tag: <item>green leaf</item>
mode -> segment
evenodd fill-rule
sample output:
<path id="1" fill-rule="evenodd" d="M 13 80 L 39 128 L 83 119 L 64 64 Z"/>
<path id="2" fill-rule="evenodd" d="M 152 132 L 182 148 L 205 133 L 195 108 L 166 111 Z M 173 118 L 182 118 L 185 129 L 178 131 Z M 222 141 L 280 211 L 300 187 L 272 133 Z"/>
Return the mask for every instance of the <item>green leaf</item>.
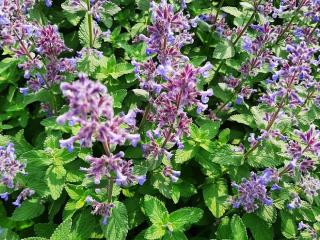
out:
<path id="1" fill-rule="evenodd" d="M 223 218 L 222 218 L 217 230 L 217 235 L 218 239 L 229 239 L 231 231 L 230 220 L 231 219 L 227 216 Z"/>
<path id="2" fill-rule="evenodd" d="M 213 58 L 220 59 L 225 59 L 232 58 L 235 54 L 235 50 L 231 41 L 229 40 L 223 39 L 225 40 L 220 41 L 217 45 L 213 53 Z"/>
<path id="3" fill-rule="evenodd" d="M 261 219 L 269 223 L 274 223 L 276 221 L 277 217 L 277 212 L 275 208 L 276 207 L 270 206 L 263 206 L 259 208 L 256 213 Z"/>
<path id="4" fill-rule="evenodd" d="M 104 230 L 105 238 L 110 239 L 125 240 L 129 229 L 128 221 L 128 217 L 127 210 L 124 204 L 118 201 L 114 203 L 115 206 L 112 210 L 111 216 L 108 220 L 108 224 L 106 226 Z"/>
<path id="5" fill-rule="evenodd" d="M 288 213 L 284 211 L 281 211 L 281 231 L 284 237 L 288 239 L 296 239 L 297 231 L 297 227 L 294 218 Z"/>
<path id="6" fill-rule="evenodd" d="M 231 15 L 237 17 L 239 17 L 243 14 L 238 10 L 239 9 L 235 7 L 225 6 L 226 7 L 221 7 L 221 10 Z"/>
<path id="7" fill-rule="evenodd" d="M 83 47 L 91 47 L 90 44 L 90 31 L 92 31 L 94 30 L 90 29 L 89 22 L 89 16 L 87 13 L 85 17 L 82 21 L 79 28 L 79 31 L 78 31 L 80 43 L 81 43 Z M 92 33 L 92 39 L 93 37 L 92 47 L 96 48 L 100 48 L 101 45 L 99 41 L 99 38 L 96 38 L 93 36 L 93 31 Z M 94 25 L 95 30 L 100 30 L 98 25 L 92 19 L 92 28 Z"/>
<path id="8" fill-rule="evenodd" d="M 144 198 L 144 209 L 146 214 L 150 219 L 151 222 L 155 224 L 161 224 L 166 222 L 168 218 L 169 214 L 163 202 L 162 202 L 155 197 L 148 195 L 147 194 Z"/>
<path id="9" fill-rule="evenodd" d="M 96 220 L 96 217 L 93 215 L 87 210 L 81 213 L 78 219 L 75 224 L 74 229 L 75 239 L 90 239 L 91 234 L 95 232 L 95 227 L 96 229 L 99 225 Z"/>
<path id="10" fill-rule="evenodd" d="M 164 235 L 163 240 L 188 240 L 188 239 L 184 233 L 182 232 L 175 232 L 169 233 L 167 232 L 165 236 Z"/>
<path id="11" fill-rule="evenodd" d="M 184 143 L 184 148 L 182 149 L 178 149 L 175 154 L 175 162 L 180 164 L 185 162 L 191 159 L 195 156 L 197 151 L 197 147 L 195 146 L 193 146 L 188 143 Z"/>
<path id="12" fill-rule="evenodd" d="M 203 190 L 203 196 L 205 203 L 211 212 L 216 218 L 220 218 L 225 213 L 226 209 L 225 203 L 225 199 L 221 197 L 226 197 L 228 194 L 228 190 L 227 185 L 224 180 L 220 179 L 214 183 L 206 186 Z"/>
<path id="13" fill-rule="evenodd" d="M 203 213 L 202 209 L 198 208 L 185 207 L 187 208 L 182 208 L 170 213 L 169 220 L 172 225 L 173 231 L 183 231 L 185 230 L 187 226 L 194 224 L 192 223 L 197 223 L 202 217 Z"/>
<path id="14" fill-rule="evenodd" d="M 230 129 L 228 128 L 224 129 L 219 133 L 219 135 L 218 140 L 220 144 L 225 144 L 229 141 L 230 135 Z"/>
<path id="15" fill-rule="evenodd" d="M 70 218 L 60 224 L 56 229 L 50 238 L 50 240 L 51 240 L 72 239 L 70 238 L 70 234 L 72 223 L 72 219 Z"/>
<path id="16" fill-rule="evenodd" d="M 264 114 L 265 116 L 265 111 L 259 107 L 253 106 L 250 110 L 253 115 L 254 121 L 257 127 L 263 129 L 266 127 L 266 122 L 267 121 L 263 120 Z"/>
<path id="17" fill-rule="evenodd" d="M 202 125 L 201 126 L 199 130 L 200 130 L 200 133 L 201 139 L 206 139 L 204 140 L 212 139 L 218 134 L 221 123 L 218 121 L 209 121 Z"/>
<path id="18" fill-rule="evenodd" d="M 29 200 L 23 201 L 20 207 L 15 209 L 12 215 L 11 219 L 15 221 L 23 221 L 32 219 L 39 216 L 43 213 L 45 208 L 44 207 L 37 199 L 33 199 Z"/>
<path id="19" fill-rule="evenodd" d="M 113 106 L 116 108 L 121 108 L 122 104 L 123 101 L 127 93 L 127 90 L 123 89 L 119 89 L 121 90 L 118 90 L 110 92 L 110 93 L 113 98 L 114 102 Z"/>
<path id="20" fill-rule="evenodd" d="M 49 223 L 39 223 L 34 225 L 34 230 L 37 236 L 45 238 L 50 238 L 50 237 L 54 231 L 57 226 L 57 224 Z"/>
<path id="21" fill-rule="evenodd" d="M 220 146 L 216 146 L 210 150 L 212 160 L 211 161 L 219 164 L 222 165 L 228 166 L 229 165 L 235 166 L 239 166 L 242 164 L 243 160 L 243 154 L 235 152 L 232 148 L 232 146 L 228 144 Z"/>
<path id="22" fill-rule="evenodd" d="M 248 126 L 254 129 L 255 127 L 256 129 L 256 124 L 254 119 L 252 115 L 248 114 L 235 114 L 237 115 L 232 115 L 228 120 L 237 122 Z"/>
<path id="23" fill-rule="evenodd" d="M 121 8 L 119 6 L 114 3 L 110 2 L 106 2 L 104 5 L 104 12 L 112 16 L 116 14 L 121 11 Z"/>
<path id="24" fill-rule="evenodd" d="M 67 173 L 63 166 L 59 165 L 53 166 L 55 165 L 53 165 L 48 168 L 46 176 L 47 176 L 47 183 L 50 190 L 50 193 L 53 199 L 53 200 L 57 200 L 60 196 L 64 188 L 66 173 Z"/>
<path id="25" fill-rule="evenodd" d="M 147 90 L 139 89 L 134 89 L 132 90 L 136 96 L 141 97 L 146 100 L 149 99 L 149 92 L 145 91 Z"/>
<path id="26" fill-rule="evenodd" d="M 148 11 L 150 7 L 150 1 L 148 0 L 135 0 L 136 3 L 139 9 L 144 11 Z"/>
<path id="27" fill-rule="evenodd" d="M 254 167 L 277 167 L 282 165 L 286 159 L 286 158 L 278 154 L 281 153 L 281 148 L 278 146 L 270 142 L 262 142 L 263 145 L 258 147 L 257 149 L 248 155 L 248 160 L 247 158 L 249 165 L 250 165 Z"/>
<path id="28" fill-rule="evenodd" d="M 245 214 L 242 219 L 245 224 L 247 228 L 249 228 L 255 240 L 270 240 L 274 239 L 273 237 L 272 228 L 264 221 L 260 219 L 260 218 L 253 214 Z"/>
<path id="29" fill-rule="evenodd" d="M 162 226 L 158 225 L 153 225 L 147 229 L 144 236 L 146 238 L 144 239 L 149 239 L 151 240 L 156 239 L 160 239 L 164 236 L 166 231 L 165 230 Z"/>
<path id="30" fill-rule="evenodd" d="M 142 223 L 146 220 L 144 215 L 141 210 L 141 206 L 142 204 L 143 198 L 131 197 L 133 198 L 128 198 L 125 200 L 125 204 L 128 212 L 129 228 L 130 229 L 132 229 L 136 227 Z"/>
<path id="31" fill-rule="evenodd" d="M 197 162 L 201 165 L 206 173 L 206 175 L 212 175 L 217 176 L 221 174 L 221 168 L 218 164 L 213 162 L 212 159 L 212 155 L 208 152 L 202 149 L 198 150 L 200 151 L 197 151 L 195 158 Z"/>
<path id="32" fill-rule="evenodd" d="M 230 223 L 231 225 L 232 236 L 234 240 L 247 240 L 248 238 L 245 225 L 244 224 L 242 220 L 239 216 L 235 214 L 232 218 Z"/>

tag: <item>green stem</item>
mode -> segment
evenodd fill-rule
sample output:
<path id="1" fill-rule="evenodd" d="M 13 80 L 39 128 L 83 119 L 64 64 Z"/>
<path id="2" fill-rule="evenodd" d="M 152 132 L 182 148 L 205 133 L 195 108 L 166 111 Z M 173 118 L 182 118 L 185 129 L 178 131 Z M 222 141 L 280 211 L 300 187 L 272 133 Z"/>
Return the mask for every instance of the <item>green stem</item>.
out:
<path id="1" fill-rule="evenodd" d="M 93 46 L 93 20 L 91 11 L 90 0 L 86 0 L 87 8 L 88 21 L 89 35 L 89 47 L 92 48 Z"/>
<path id="2" fill-rule="evenodd" d="M 162 145 L 161 144 L 161 148 L 164 148 L 167 143 L 168 142 L 170 138 L 174 128 L 174 124 L 176 120 L 170 125 L 169 131 Z M 182 89 L 181 89 L 177 99 L 177 111 L 176 115 L 177 115 L 179 110 L 181 101 L 182 93 Z M 176 117 L 177 119 L 177 116 Z"/>
<path id="3" fill-rule="evenodd" d="M 214 23 L 216 23 L 220 12 L 221 10 L 221 8 L 224 2 L 224 0 L 221 0 L 220 2 L 215 16 Z"/>
<path id="4" fill-rule="evenodd" d="M 238 42 L 242 36 L 244 34 L 251 23 L 257 11 L 257 7 L 256 6 L 253 12 L 248 21 L 242 30 L 237 37 L 234 42 L 231 43 L 235 46 Z M 213 79 L 216 78 L 223 64 L 223 62 L 222 60 L 215 71 L 213 78 Z M 262 0 L 260 0 L 258 4 L 256 5 L 259 5 L 260 4 Z"/>
<path id="5" fill-rule="evenodd" d="M 148 115 L 151 109 L 151 107 L 150 102 L 145 109 L 142 119 L 139 125 L 139 129 L 140 131 L 146 121 Z"/>
<path id="6" fill-rule="evenodd" d="M 288 93 L 284 96 L 283 96 L 280 102 L 276 111 L 272 116 L 272 117 L 265 130 L 267 132 L 269 132 L 279 114 L 281 109 L 284 107 L 286 99 L 288 98 Z M 249 149 L 244 155 L 244 159 L 246 159 L 250 153 L 252 153 L 255 149 L 259 147 L 260 143 L 259 141 L 255 143 L 254 146 Z M 295 72 L 292 77 L 287 87 L 289 89 L 291 89 L 291 85 L 296 77 L 296 75 L 299 73 Z"/>
<path id="7" fill-rule="evenodd" d="M 293 22 L 297 16 L 299 11 L 300 11 L 301 7 L 303 7 L 303 6 L 305 2 L 304 0 L 303 0 L 295 11 L 294 14 L 287 25 L 286 26 L 284 30 L 282 31 L 278 37 L 277 41 L 275 42 L 275 46 L 276 45 L 281 41 L 284 36 L 284 35 L 290 28 Z"/>
<path id="8" fill-rule="evenodd" d="M 54 115 L 57 111 L 57 102 L 54 93 L 53 94 L 52 89 L 48 82 L 47 82 L 45 77 L 44 77 L 42 73 L 39 72 L 40 75 L 44 81 L 46 86 L 47 86 L 47 89 L 50 94 L 52 99 L 51 102 L 51 108 Z M 34 60 L 29 51 L 25 45 L 22 39 L 15 30 L 13 30 L 18 40 L 21 47 L 28 58 L 32 61 Z"/>
<path id="9" fill-rule="evenodd" d="M 269 132 L 269 131 L 273 125 L 280 112 L 280 111 L 284 105 L 285 101 L 287 97 L 287 95 L 285 95 L 281 100 L 280 104 L 279 104 L 277 109 L 275 113 L 273 115 L 271 120 L 268 124 L 267 128 L 266 129 L 267 132 Z M 255 143 L 253 147 L 252 147 L 244 154 L 244 158 L 247 158 L 249 154 L 253 152 L 253 151 L 259 147 L 260 142 L 259 141 Z"/>
<path id="10" fill-rule="evenodd" d="M 113 190 L 114 180 L 111 176 L 108 180 L 107 191 L 107 197 L 108 203 L 111 203 L 112 201 L 112 194 Z M 111 154 L 110 148 L 109 144 L 107 140 L 106 139 L 103 143 L 103 147 L 107 156 L 110 156 Z"/>

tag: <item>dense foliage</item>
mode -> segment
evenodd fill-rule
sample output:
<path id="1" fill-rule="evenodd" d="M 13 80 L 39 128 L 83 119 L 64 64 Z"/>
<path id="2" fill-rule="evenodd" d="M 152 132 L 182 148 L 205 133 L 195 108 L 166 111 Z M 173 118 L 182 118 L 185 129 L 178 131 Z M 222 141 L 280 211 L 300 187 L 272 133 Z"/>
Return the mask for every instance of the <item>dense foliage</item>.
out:
<path id="1" fill-rule="evenodd" d="M 320 147 L 320 57 L 319 52 L 320 24 L 320 0 L 254 0 L 250 1 L 172 0 L 0 0 L 0 42 L 1 46 L 0 83 L 0 239 L 58 240 L 71 239 L 102 239 L 115 240 L 128 239 L 203 240 L 214 239 L 257 240 L 280 239 L 320 239 L 320 169 L 319 165 Z"/>

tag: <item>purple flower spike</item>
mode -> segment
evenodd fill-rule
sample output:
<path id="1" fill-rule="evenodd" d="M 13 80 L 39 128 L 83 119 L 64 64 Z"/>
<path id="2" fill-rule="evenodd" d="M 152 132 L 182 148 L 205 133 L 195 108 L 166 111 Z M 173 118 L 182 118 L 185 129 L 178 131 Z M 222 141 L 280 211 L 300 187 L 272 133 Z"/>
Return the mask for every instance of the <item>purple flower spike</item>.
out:
<path id="1" fill-rule="evenodd" d="M 13 189 L 15 187 L 14 180 L 17 174 L 22 173 L 20 174 L 25 174 L 25 165 L 19 162 L 16 158 L 14 146 L 11 142 L 8 145 L 4 147 L 0 147 L 0 182 L 9 188 Z"/>
<path id="2" fill-rule="evenodd" d="M 1 193 L 0 196 L 0 198 L 4 200 L 4 201 L 8 201 L 9 195 L 9 193 L 7 192 L 3 193 Z"/>
<path id="3" fill-rule="evenodd" d="M 27 188 L 23 190 L 22 191 L 18 196 L 17 198 L 12 204 L 16 206 L 16 207 L 20 207 L 21 206 L 21 202 L 25 200 L 35 194 L 35 191 L 31 189 Z"/>
<path id="4" fill-rule="evenodd" d="M 234 198 L 232 202 L 234 207 L 238 207 L 242 206 L 246 212 L 254 212 L 259 207 L 258 202 L 268 206 L 272 205 L 272 199 L 268 196 L 268 192 L 267 187 L 269 183 L 274 182 L 278 182 L 279 178 L 276 169 L 266 169 L 261 176 L 257 176 L 255 173 L 251 173 L 250 179 L 244 179 L 241 184 L 237 185 L 235 183 L 231 185 L 238 190 L 238 196 Z"/>
<path id="5" fill-rule="evenodd" d="M 102 224 L 105 225 L 107 224 L 107 221 L 110 216 L 111 216 L 112 208 L 114 208 L 115 207 L 113 203 L 101 203 L 97 201 L 91 197 L 90 196 L 86 198 L 90 200 L 87 203 L 91 205 L 92 207 L 92 211 L 90 212 L 94 215 L 99 215 L 103 217 Z"/>
<path id="6" fill-rule="evenodd" d="M 177 182 L 181 174 L 181 172 L 180 171 L 176 171 L 171 168 L 173 167 L 167 166 L 163 169 L 163 175 L 167 177 L 170 177 L 172 182 Z"/>
<path id="7" fill-rule="evenodd" d="M 128 130 L 134 130 L 135 116 L 136 116 L 134 112 L 129 113 L 129 115 L 125 115 L 115 116 L 113 109 L 113 101 L 110 95 L 107 94 L 107 88 L 99 82 L 94 82 L 88 79 L 86 75 L 82 74 L 79 74 L 79 80 L 72 83 L 61 83 L 61 89 L 65 97 L 67 97 L 69 101 L 69 111 L 57 118 L 57 123 L 62 124 L 71 121 L 80 125 L 80 129 L 76 136 L 72 136 L 70 139 L 60 141 L 61 147 L 67 148 L 68 150 L 72 150 L 74 142 L 79 141 L 80 145 L 84 147 L 91 147 L 94 141 L 97 140 L 104 143 L 119 145 L 124 145 L 127 139 L 134 146 L 136 146 L 140 139 L 140 134 L 131 134 Z M 127 128 L 122 127 L 127 122 Z"/>

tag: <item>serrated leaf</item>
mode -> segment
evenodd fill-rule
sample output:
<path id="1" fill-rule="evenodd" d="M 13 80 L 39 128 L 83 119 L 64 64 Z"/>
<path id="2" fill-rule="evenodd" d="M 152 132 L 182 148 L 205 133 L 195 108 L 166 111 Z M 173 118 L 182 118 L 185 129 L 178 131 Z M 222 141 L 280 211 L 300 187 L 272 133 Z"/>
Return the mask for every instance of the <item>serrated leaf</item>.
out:
<path id="1" fill-rule="evenodd" d="M 75 224 L 74 229 L 73 231 L 75 235 L 75 239 L 90 239 L 91 234 L 95 231 L 95 229 L 98 225 L 98 224 L 94 215 L 92 215 L 88 210 L 81 212 L 81 213 Z"/>
<path id="2" fill-rule="evenodd" d="M 68 219 L 67 219 L 58 226 L 50 238 L 50 240 L 53 240 L 70 239 L 70 234 L 72 223 L 72 219 L 70 218 Z"/>
<path id="3" fill-rule="evenodd" d="M 104 233 L 106 238 L 109 239 L 125 240 L 129 229 L 128 221 L 128 217 L 127 210 L 124 204 L 118 201 L 114 203 L 115 207 L 112 210 L 111 216 L 108 220 L 107 224 L 104 228 Z"/>
<path id="4" fill-rule="evenodd" d="M 163 240 L 188 240 L 188 239 L 184 233 L 182 232 L 181 232 L 177 231 L 179 232 L 175 232 L 169 233 L 167 232 L 165 236 L 164 235 Z"/>
<path id="5" fill-rule="evenodd" d="M 227 215 L 226 217 L 222 218 L 217 230 L 217 235 L 218 239 L 228 239 L 230 236 L 231 228 L 230 223 L 230 219 Z"/>
<path id="6" fill-rule="evenodd" d="M 212 175 L 216 176 L 220 175 L 221 171 L 221 167 L 216 163 L 215 164 L 212 160 L 212 155 L 208 152 L 201 149 L 196 153 L 195 160 L 201 165 L 206 172 L 206 175 Z"/>
<path id="7" fill-rule="evenodd" d="M 256 129 L 256 124 L 254 119 L 252 115 L 246 114 L 235 114 L 237 115 L 233 115 L 227 120 L 233 121 L 249 126 L 254 129 L 255 127 Z"/>
<path id="8" fill-rule="evenodd" d="M 243 160 L 243 154 L 241 153 L 239 153 L 233 150 L 231 145 L 227 144 L 225 145 L 219 146 L 215 145 L 213 149 L 212 147 L 210 150 L 210 153 L 212 153 L 211 157 L 211 161 L 218 164 L 227 166 L 230 165 L 235 166 L 239 166 L 242 164 Z"/>
<path id="9" fill-rule="evenodd" d="M 99 38 L 94 37 L 93 29 L 91 29 L 89 24 L 90 18 L 88 14 L 87 13 L 85 17 L 82 21 L 79 28 L 79 31 L 78 31 L 80 43 L 81 43 L 83 47 L 88 47 L 100 48 L 101 44 L 100 46 Z M 99 27 L 91 18 L 92 28 L 96 28 L 95 29 L 96 32 L 98 27 L 99 29 Z M 92 40 L 90 40 L 90 30 L 91 32 Z M 99 31 L 101 31 L 100 28 Z"/>
<path id="10" fill-rule="evenodd" d="M 205 186 L 203 190 L 203 196 L 205 203 L 211 212 L 215 217 L 220 218 L 225 213 L 226 209 L 225 202 L 224 200 L 220 200 L 222 196 L 223 197 L 226 197 L 228 194 L 228 189 L 226 184 L 224 180 L 221 179 L 212 184 Z"/>
<path id="11" fill-rule="evenodd" d="M 266 206 L 264 205 L 257 210 L 256 214 L 263 220 L 269 223 L 274 223 L 276 221 L 277 217 L 277 213 L 276 209 L 272 206 Z"/>
<path id="12" fill-rule="evenodd" d="M 175 154 L 175 162 L 180 164 L 185 162 L 191 159 L 195 156 L 198 149 L 197 150 L 197 146 L 193 146 L 188 143 L 185 143 L 183 149 L 178 149 Z"/>
<path id="13" fill-rule="evenodd" d="M 192 223 L 197 223 L 202 217 L 203 213 L 202 209 L 198 208 L 197 208 L 185 207 L 187 208 L 182 208 L 170 213 L 169 220 L 169 221 L 172 225 L 173 231 L 183 231 L 185 230 L 187 226 L 194 224 Z"/>
<path id="14" fill-rule="evenodd" d="M 122 104 L 123 101 L 127 93 L 127 90 L 123 89 L 121 89 L 119 90 L 113 91 L 110 93 L 113 98 L 114 101 L 113 106 L 116 108 L 121 108 Z"/>
<path id="15" fill-rule="evenodd" d="M 166 231 L 165 230 L 162 226 L 156 225 L 152 225 L 151 227 L 147 228 L 147 229 L 144 235 L 145 239 L 153 240 L 154 239 L 160 239 L 164 236 Z"/>
<path id="16" fill-rule="evenodd" d="M 213 58 L 220 59 L 225 59 L 232 58 L 235 54 L 235 50 L 231 41 L 229 40 L 223 39 L 225 40 L 220 41 L 217 45 L 213 53 Z"/>
<path id="17" fill-rule="evenodd" d="M 66 173 L 67 173 L 63 166 L 59 165 L 55 166 L 53 165 L 48 168 L 46 176 L 47 176 L 47 183 L 50 190 L 50 193 L 53 199 L 53 200 L 57 200 L 60 196 L 64 188 L 65 180 Z"/>
<path id="18" fill-rule="evenodd" d="M 141 97 L 146 100 L 149 98 L 149 92 L 145 91 L 147 90 L 139 89 L 134 89 L 132 90 L 136 96 Z"/>
<path id="19" fill-rule="evenodd" d="M 136 3 L 139 9 L 144 11 L 148 11 L 150 8 L 150 1 L 148 0 L 135 0 Z"/>
<path id="20" fill-rule="evenodd" d="M 104 5 L 104 12 L 112 16 L 116 14 L 121 11 L 121 8 L 116 4 L 112 2 L 106 2 Z"/>
<path id="21" fill-rule="evenodd" d="M 148 195 L 144 197 L 144 209 L 146 214 L 149 218 L 152 223 L 157 224 L 165 223 L 167 221 L 169 214 L 163 202 L 162 202 L 155 197 Z"/>
<path id="22" fill-rule="evenodd" d="M 219 121 L 210 121 L 208 122 L 207 122 L 202 125 L 201 126 L 199 130 L 200 131 L 201 139 L 206 139 L 204 140 L 212 139 L 217 135 L 221 124 Z"/>
<path id="23" fill-rule="evenodd" d="M 27 200 L 23 202 L 22 203 L 20 207 L 15 209 L 12 215 L 11 219 L 15 221 L 23 221 L 32 219 L 41 215 L 43 212 L 45 208 L 44 207 L 39 201 L 35 199 L 30 199 L 32 200 Z"/>
<path id="24" fill-rule="evenodd" d="M 273 237 L 272 228 L 268 226 L 268 224 L 264 221 L 262 220 L 258 217 L 253 214 L 245 214 L 242 219 L 245 224 L 250 230 L 255 240 L 270 240 L 274 239 Z"/>
<path id="25" fill-rule="evenodd" d="M 219 134 L 218 139 L 218 140 L 220 144 L 225 144 L 229 141 L 230 135 L 230 129 L 228 128 L 223 129 Z"/>
<path id="26" fill-rule="evenodd" d="M 297 234 L 297 227 L 294 218 L 288 213 L 284 211 L 281 211 L 281 215 L 280 213 L 281 219 L 281 231 L 284 237 L 288 239 L 295 239 Z"/>
<path id="27" fill-rule="evenodd" d="M 247 160 L 249 164 L 250 165 L 254 167 L 276 167 L 282 165 L 286 159 L 286 158 L 278 154 L 278 153 L 282 152 L 281 151 L 280 147 L 268 142 L 263 142 L 263 145 L 258 147 L 256 150 L 249 154 Z"/>
<path id="28" fill-rule="evenodd" d="M 248 238 L 245 225 L 244 224 L 242 220 L 239 216 L 235 214 L 231 219 L 230 226 L 231 224 L 232 238 L 232 239 L 237 240 L 247 240 Z"/>
<path id="29" fill-rule="evenodd" d="M 237 17 L 239 17 L 243 14 L 238 10 L 239 9 L 235 7 L 225 6 L 226 7 L 221 7 L 221 10 L 231 15 Z"/>

